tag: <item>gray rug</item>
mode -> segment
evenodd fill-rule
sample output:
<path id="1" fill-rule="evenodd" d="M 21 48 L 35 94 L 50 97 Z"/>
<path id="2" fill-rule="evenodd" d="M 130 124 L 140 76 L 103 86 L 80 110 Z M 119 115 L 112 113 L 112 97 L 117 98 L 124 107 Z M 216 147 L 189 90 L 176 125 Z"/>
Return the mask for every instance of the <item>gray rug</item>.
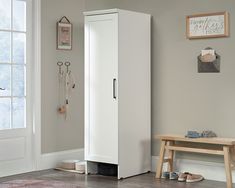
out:
<path id="1" fill-rule="evenodd" d="M 79 186 L 62 182 L 58 181 L 42 180 L 12 180 L 14 181 L 9 181 L 1 183 L 0 184 L 0 188 L 82 188 Z"/>

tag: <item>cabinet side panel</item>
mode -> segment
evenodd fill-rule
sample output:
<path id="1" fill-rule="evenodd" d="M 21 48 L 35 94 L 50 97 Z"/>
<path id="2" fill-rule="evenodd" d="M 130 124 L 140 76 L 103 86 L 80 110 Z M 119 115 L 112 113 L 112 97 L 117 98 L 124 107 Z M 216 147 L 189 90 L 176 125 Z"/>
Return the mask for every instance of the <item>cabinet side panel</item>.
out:
<path id="1" fill-rule="evenodd" d="M 119 68 L 118 72 L 119 76 L 119 103 L 118 107 L 119 119 L 119 175 L 118 173 L 119 178 L 123 178 L 147 172 L 151 170 L 151 106 L 150 102 L 151 98 L 151 90 L 150 51 L 150 22 L 151 18 L 150 15 L 120 10 L 119 15 Z"/>

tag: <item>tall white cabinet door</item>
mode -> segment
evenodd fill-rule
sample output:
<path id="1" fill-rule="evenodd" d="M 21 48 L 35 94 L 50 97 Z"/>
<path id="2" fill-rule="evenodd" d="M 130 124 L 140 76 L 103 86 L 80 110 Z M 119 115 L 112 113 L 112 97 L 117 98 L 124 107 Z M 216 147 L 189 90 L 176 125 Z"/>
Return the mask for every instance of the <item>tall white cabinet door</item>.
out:
<path id="1" fill-rule="evenodd" d="M 106 14 L 104 15 L 86 16 L 85 21 L 85 95 L 85 159 L 87 160 L 118 164 L 118 93 L 117 89 L 118 75 L 118 14 Z"/>

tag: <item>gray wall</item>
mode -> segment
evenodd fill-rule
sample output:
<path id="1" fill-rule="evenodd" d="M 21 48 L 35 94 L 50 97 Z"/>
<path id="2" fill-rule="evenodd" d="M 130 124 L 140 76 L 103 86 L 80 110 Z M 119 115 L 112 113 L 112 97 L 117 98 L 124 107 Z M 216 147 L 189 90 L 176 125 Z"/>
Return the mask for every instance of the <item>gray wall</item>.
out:
<path id="1" fill-rule="evenodd" d="M 43 49 L 43 82 L 43 104 L 44 108 L 43 117 L 43 151 L 48 152 L 58 150 L 83 147 L 83 109 L 82 111 L 83 103 L 83 50 L 82 46 L 83 40 L 82 26 L 83 22 L 82 9 L 87 10 L 91 10 L 111 8 L 120 8 L 148 13 L 152 15 L 152 129 L 152 134 L 174 133 L 179 134 L 185 134 L 187 130 L 195 130 L 200 131 L 206 129 L 214 130 L 219 136 L 230 137 L 235 137 L 234 130 L 235 118 L 234 114 L 235 110 L 235 89 L 234 85 L 235 77 L 234 71 L 235 67 L 234 59 L 235 40 L 234 36 L 235 30 L 233 22 L 235 18 L 235 2 L 232 0 L 176 0 L 178 1 L 167 0 L 84 0 L 85 4 L 81 1 L 77 0 L 60 0 L 56 1 L 50 0 L 43 0 Z M 231 19 L 231 37 L 226 38 L 195 40 L 188 40 L 185 36 L 185 16 L 188 15 L 209 12 L 217 12 L 219 11 L 229 11 Z M 77 72 L 77 78 L 80 85 L 80 89 L 76 91 L 73 98 L 75 103 L 70 116 L 74 115 L 72 120 L 66 125 L 58 117 L 55 111 L 56 103 L 55 97 L 57 84 L 56 76 L 57 70 L 55 65 L 58 58 L 65 59 L 67 58 L 74 62 L 73 65 Z M 59 52 L 55 50 L 55 22 L 64 14 L 69 17 L 73 23 L 77 24 L 76 38 L 74 37 L 74 45 L 80 45 L 71 52 Z M 217 53 L 221 55 L 221 73 L 197 73 L 197 57 L 201 50 L 209 46 L 216 49 Z M 158 155 L 158 142 L 153 139 L 152 150 L 152 155 Z M 193 158 L 193 156 L 186 156 Z"/>
<path id="2" fill-rule="evenodd" d="M 102 8 L 109 8 L 116 7 L 116 0 L 94 0 L 90 1 L 82 0 L 42 0 L 42 76 L 42 153 L 47 153 L 80 148 L 84 148 L 84 78 L 84 19 L 83 12 L 90 9 L 90 10 Z M 76 80 L 76 90 L 72 93 L 71 102 L 69 108 L 69 118 L 65 121 L 63 117 L 57 113 L 58 101 L 58 72 L 57 61 L 69 61 L 72 63 L 71 68 Z M 60 51 L 56 50 L 56 22 L 63 16 L 68 17 L 73 25 L 73 47 L 72 51 Z"/>
<path id="3" fill-rule="evenodd" d="M 83 148 L 84 142 L 84 109 L 83 111 L 84 103 L 84 84 L 84 70 L 84 52 L 83 43 L 84 45 L 83 22 L 84 0 L 42 0 L 42 153 L 47 153 L 72 149 Z M 71 61 L 71 69 L 74 75 L 76 83 L 76 88 L 73 92 L 70 101 L 68 119 L 65 121 L 63 117 L 57 113 L 58 99 L 58 72 L 57 61 Z M 72 51 L 60 51 L 56 50 L 56 22 L 63 16 L 68 17 L 73 25 L 73 47 Z"/>
<path id="4" fill-rule="evenodd" d="M 117 8 L 119 4 L 119 0 L 84 0 L 85 2 L 85 7 L 86 11 L 93 10 L 106 9 L 113 8 Z"/>
<path id="5" fill-rule="evenodd" d="M 234 72 L 235 68 L 234 58 L 235 40 L 234 34 L 235 34 L 234 22 L 235 18 L 235 2 L 232 0 L 179 0 L 175 1 L 169 0 L 116 0 L 112 9 L 116 6 L 119 8 L 148 13 L 152 15 L 152 135 L 168 133 L 185 134 L 187 130 L 194 130 L 201 131 L 205 129 L 209 129 L 215 131 L 219 136 L 228 137 L 235 137 L 234 129 L 235 120 L 234 116 L 235 108 L 235 88 L 234 86 L 235 76 Z M 217 12 L 219 11 L 229 11 L 231 20 L 231 37 L 226 38 L 195 40 L 188 40 L 185 36 L 185 17 L 188 15 L 211 12 Z M 221 73 L 197 73 L 197 57 L 202 49 L 209 46 L 216 49 L 217 53 L 221 55 Z M 158 155 L 159 145 L 157 141 L 153 140 L 152 149 L 152 155 Z M 102 8 L 96 0 L 96 6 L 92 6 L 93 10 Z M 199 156 L 193 155 L 187 155 L 187 158 L 196 158 Z M 91 4 L 95 0 L 86 0 Z"/>

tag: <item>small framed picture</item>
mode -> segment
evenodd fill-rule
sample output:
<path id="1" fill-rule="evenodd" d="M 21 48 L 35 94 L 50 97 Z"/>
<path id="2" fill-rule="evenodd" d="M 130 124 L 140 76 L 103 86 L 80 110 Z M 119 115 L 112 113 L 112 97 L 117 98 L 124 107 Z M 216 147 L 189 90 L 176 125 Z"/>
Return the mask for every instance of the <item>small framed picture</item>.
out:
<path id="1" fill-rule="evenodd" d="M 72 25 L 66 17 L 64 17 L 58 22 L 57 23 L 57 49 L 60 50 L 72 50 Z M 67 22 L 63 22 L 61 21 L 65 18 Z"/>
<path id="2" fill-rule="evenodd" d="M 194 39 L 211 38 L 224 37 L 228 37 L 229 35 L 229 16 L 228 12 L 218 12 L 214 13 L 200 14 L 188 16 L 186 18 L 186 34 L 188 39 Z"/>

